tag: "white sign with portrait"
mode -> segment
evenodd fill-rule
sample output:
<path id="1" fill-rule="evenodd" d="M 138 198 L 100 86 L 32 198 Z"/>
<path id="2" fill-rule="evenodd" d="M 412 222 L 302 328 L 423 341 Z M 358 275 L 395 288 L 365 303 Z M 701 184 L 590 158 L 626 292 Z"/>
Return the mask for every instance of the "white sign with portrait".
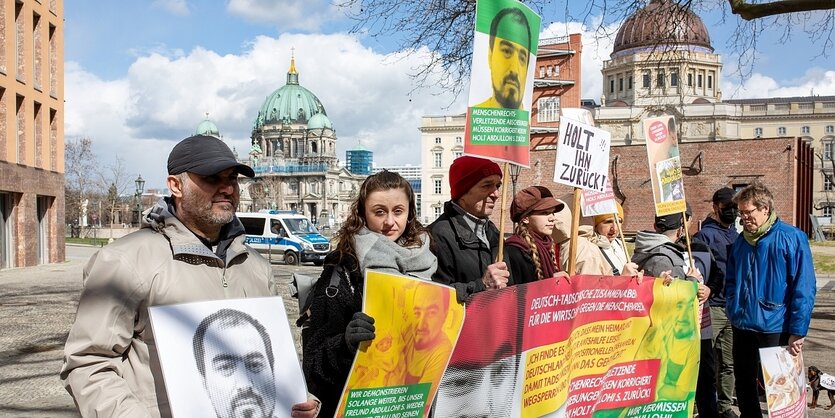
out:
<path id="1" fill-rule="evenodd" d="M 149 311 L 172 414 L 176 417 L 289 417 L 292 406 L 307 400 L 307 391 L 282 299 L 278 297 L 223 300 L 151 307 Z"/>

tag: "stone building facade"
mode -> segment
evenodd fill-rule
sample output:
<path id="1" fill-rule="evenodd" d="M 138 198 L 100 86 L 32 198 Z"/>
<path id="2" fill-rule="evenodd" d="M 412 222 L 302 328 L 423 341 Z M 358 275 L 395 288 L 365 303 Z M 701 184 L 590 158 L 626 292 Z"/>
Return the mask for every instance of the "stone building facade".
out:
<path id="1" fill-rule="evenodd" d="M 315 223 L 322 225 L 336 226 L 344 220 L 363 180 L 367 176 L 354 174 L 339 165 L 336 150 L 337 135 L 321 101 L 312 93 L 300 85 L 294 59 L 291 59 L 286 84 L 269 95 L 264 102 L 253 125 L 248 163 L 256 172 L 256 178 L 241 178 L 241 211 L 256 211 L 265 209 L 290 210 L 305 214 Z"/>
<path id="2" fill-rule="evenodd" d="M 64 243 L 64 66 L 63 49 L 64 43 L 63 0 L 0 0 L 0 100 L 0 269 L 61 262 L 65 260 Z"/>

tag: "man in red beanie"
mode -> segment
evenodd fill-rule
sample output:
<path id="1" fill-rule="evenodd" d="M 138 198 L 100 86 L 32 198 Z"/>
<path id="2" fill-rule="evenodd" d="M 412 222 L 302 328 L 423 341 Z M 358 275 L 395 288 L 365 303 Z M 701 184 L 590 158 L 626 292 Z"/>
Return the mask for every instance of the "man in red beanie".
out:
<path id="1" fill-rule="evenodd" d="M 486 159 L 470 156 L 463 156 L 454 160 L 449 172 L 449 178 L 451 189 L 451 200 L 445 203 L 443 214 L 429 226 L 433 241 L 433 248 L 438 260 L 438 268 L 433 277 L 434 281 L 451 285 L 456 289 L 457 297 L 460 302 L 466 301 L 474 292 L 505 287 L 509 284 L 510 274 L 504 261 L 496 262 L 499 239 L 498 228 L 489 220 L 499 196 L 498 190 L 501 185 L 502 171 L 496 163 Z"/>

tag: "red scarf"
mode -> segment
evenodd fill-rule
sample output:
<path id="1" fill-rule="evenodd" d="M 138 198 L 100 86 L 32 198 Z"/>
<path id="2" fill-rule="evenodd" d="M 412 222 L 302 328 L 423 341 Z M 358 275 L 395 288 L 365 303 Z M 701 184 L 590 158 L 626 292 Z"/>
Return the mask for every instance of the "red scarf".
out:
<path id="1" fill-rule="evenodd" d="M 558 267 L 560 263 L 559 256 L 559 244 L 555 244 L 553 240 L 550 236 L 542 237 L 535 233 L 529 232 L 534 242 L 540 262 L 543 278 L 548 278 L 553 277 L 556 272 L 560 270 Z M 513 246 L 524 250 L 530 253 L 530 247 L 526 239 L 519 235 L 512 235 L 506 241 L 506 245 Z M 551 251 L 552 247 L 557 259 L 557 263 L 555 266 Z"/>

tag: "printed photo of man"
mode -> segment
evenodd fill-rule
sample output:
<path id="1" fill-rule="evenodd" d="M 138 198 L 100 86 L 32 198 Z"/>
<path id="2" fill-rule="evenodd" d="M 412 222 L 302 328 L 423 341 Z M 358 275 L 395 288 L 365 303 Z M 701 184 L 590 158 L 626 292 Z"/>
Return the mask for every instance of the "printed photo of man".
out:
<path id="1" fill-rule="evenodd" d="M 193 337 L 194 356 L 198 370 L 203 378 L 203 384 L 218 418 L 242 417 L 247 418 L 260 418 L 273 417 L 276 389 L 273 351 L 270 337 L 263 325 L 249 314 L 234 309 L 222 309 L 202 319 Z"/>
<path id="2" fill-rule="evenodd" d="M 489 36 L 489 50 L 487 56 L 492 88 L 492 96 L 475 107 L 522 109 L 523 98 L 525 94 L 526 83 L 530 61 L 530 54 L 532 38 L 530 25 L 527 17 L 521 9 L 514 7 L 510 7 L 500 10 L 491 21 Z"/>

